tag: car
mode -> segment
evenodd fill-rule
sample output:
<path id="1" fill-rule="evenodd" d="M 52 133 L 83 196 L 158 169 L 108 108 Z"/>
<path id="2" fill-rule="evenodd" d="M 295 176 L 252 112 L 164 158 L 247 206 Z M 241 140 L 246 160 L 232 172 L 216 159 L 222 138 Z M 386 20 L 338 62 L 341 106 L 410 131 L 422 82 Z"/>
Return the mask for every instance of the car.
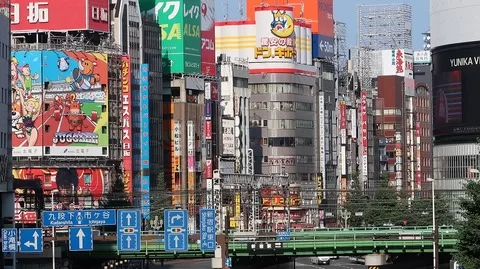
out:
<path id="1" fill-rule="evenodd" d="M 325 265 L 329 265 L 330 263 L 331 258 L 328 256 L 320 256 L 316 257 L 311 257 L 311 260 L 312 264 L 316 264 L 321 265 L 319 264 Z"/>

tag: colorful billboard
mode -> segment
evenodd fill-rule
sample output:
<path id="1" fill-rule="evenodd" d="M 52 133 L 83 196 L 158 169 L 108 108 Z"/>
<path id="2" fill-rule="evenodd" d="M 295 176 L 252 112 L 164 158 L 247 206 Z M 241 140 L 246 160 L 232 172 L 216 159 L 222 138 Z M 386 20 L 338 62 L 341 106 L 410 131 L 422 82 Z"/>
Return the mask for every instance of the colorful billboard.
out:
<path id="1" fill-rule="evenodd" d="M 133 142 L 132 123 L 132 99 L 131 80 L 132 76 L 131 71 L 131 61 L 129 55 L 122 55 L 122 73 L 121 77 L 122 85 L 122 140 L 123 172 L 124 170 L 123 180 L 125 191 L 126 193 L 131 194 L 133 193 L 133 182 L 132 178 L 133 166 L 133 151 L 132 146 Z"/>
<path id="2" fill-rule="evenodd" d="M 65 2 L 61 1 L 41 1 L 19 0 L 12 0 L 10 13 L 11 19 L 11 28 L 13 33 L 24 32 L 68 31 L 89 30 L 105 32 L 109 32 L 109 0 L 74 0 L 68 2 L 68 10 L 66 10 Z"/>
<path id="3" fill-rule="evenodd" d="M 215 0 L 201 0 L 201 63 L 202 73 L 206 75 L 212 76 L 216 76 L 216 66 L 215 43 Z"/>
<path id="4" fill-rule="evenodd" d="M 149 117 L 149 64 L 142 64 L 141 67 L 140 90 L 140 107 L 141 145 L 141 171 L 142 176 L 141 181 L 141 207 L 142 213 L 145 219 L 150 219 L 150 176 L 149 172 L 150 166 L 149 159 L 150 161 Z"/>
<path id="5" fill-rule="evenodd" d="M 201 17 L 202 13 L 200 0 L 191 0 L 187 1 L 181 0 L 140 0 L 140 11 L 155 15 L 161 28 L 162 36 L 162 51 L 163 73 L 201 73 L 201 53 L 202 49 L 201 32 Z"/>
<path id="6" fill-rule="evenodd" d="M 86 156 L 108 156 L 108 95 L 107 91 L 108 77 L 107 55 L 98 53 L 75 52 L 65 51 L 18 51 L 12 53 L 11 63 L 12 111 L 12 136 L 13 156 Z"/>

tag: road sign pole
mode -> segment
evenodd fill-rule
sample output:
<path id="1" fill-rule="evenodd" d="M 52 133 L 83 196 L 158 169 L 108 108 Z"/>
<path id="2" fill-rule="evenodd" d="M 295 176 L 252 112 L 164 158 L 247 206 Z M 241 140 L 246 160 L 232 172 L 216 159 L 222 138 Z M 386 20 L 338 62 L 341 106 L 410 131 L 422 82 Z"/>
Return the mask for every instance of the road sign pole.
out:
<path id="1" fill-rule="evenodd" d="M 52 269 L 54 269 L 56 268 L 55 257 L 55 228 L 56 227 L 52 226 Z M 54 211 L 54 193 L 56 193 L 59 191 L 57 190 L 56 189 L 51 191 L 51 211 Z"/>

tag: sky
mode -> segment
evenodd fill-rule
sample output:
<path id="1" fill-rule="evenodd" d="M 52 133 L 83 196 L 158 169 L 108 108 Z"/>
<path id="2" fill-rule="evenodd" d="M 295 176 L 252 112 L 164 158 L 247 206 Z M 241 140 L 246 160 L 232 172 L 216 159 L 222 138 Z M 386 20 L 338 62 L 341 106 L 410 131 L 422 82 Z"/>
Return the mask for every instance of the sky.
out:
<path id="1" fill-rule="evenodd" d="M 413 30 L 412 34 L 413 48 L 415 50 L 419 50 L 423 49 L 423 38 L 422 33 L 429 30 L 429 0 L 334 0 L 334 17 L 336 21 L 340 21 L 346 23 L 347 27 L 347 40 L 349 47 L 356 46 L 357 20 L 357 5 L 380 4 L 408 4 L 412 6 L 413 18 L 412 26 Z M 244 6 L 245 0 L 228 0 L 228 16 L 229 20 L 239 20 L 242 18 L 240 14 L 240 7 Z M 224 1 L 216 1 L 216 16 L 218 21 L 225 21 L 224 17 L 227 9 Z"/>

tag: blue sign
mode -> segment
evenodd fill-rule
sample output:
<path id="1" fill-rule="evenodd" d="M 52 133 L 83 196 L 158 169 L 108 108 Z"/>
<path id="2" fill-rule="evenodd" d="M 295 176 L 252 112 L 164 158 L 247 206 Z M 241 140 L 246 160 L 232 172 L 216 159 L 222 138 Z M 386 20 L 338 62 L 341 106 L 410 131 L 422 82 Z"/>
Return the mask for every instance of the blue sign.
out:
<path id="1" fill-rule="evenodd" d="M 214 251 L 216 248 L 216 231 L 215 210 L 213 209 L 201 209 L 200 212 L 200 249 L 204 251 Z"/>
<path id="2" fill-rule="evenodd" d="M 225 267 L 231 268 L 232 266 L 232 258 L 228 257 L 226 257 L 225 260 Z"/>
<path id="3" fill-rule="evenodd" d="M 187 210 L 164 210 L 165 242 L 165 251 L 188 251 L 188 214 Z"/>
<path id="4" fill-rule="evenodd" d="M 312 56 L 313 58 L 332 59 L 334 56 L 334 41 L 333 37 L 317 34 L 312 34 Z"/>
<path id="5" fill-rule="evenodd" d="M 116 211 L 113 209 L 104 209 L 100 210 L 92 210 L 70 211 L 42 211 L 42 222 L 44 227 L 52 227 L 75 226 L 93 226 L 116 225 L 116 220 L 115 215 Z"/>
<path id="6" fill-rule="evenodd" d="M 69 250 L 72 251 L 93 251 L 93 231 L 91 227 L 70 227 L 69 230 Z"/>
<path id="7" fill-rule="evenodd" d="M 117 231 L 117 247 L 118 251 L 140 251 L 141 249 L 141 210 L 118 210 Z"/>
<path id="8" fill-rule="evenodd" d="M 15 228 L 4 228 L 6 229 L 2 229 L 2 252 L 4 253 L 13 252 L 17 252 L 17 229 Z"/>
<path id="9" fill-rule="evenodd" d="M 211 119 L 212 115 L 212 101 L 208 100 L 205 100 L 205 109 L 204 114 L 205 112 L 205 118 L 208 119 L 206 120 Z"/>
<path id="10" fill-rule="evenodd" d="M 149 173 L 150 165 L 150 142 L 149 123 L 150 125 L 149 116 L 149 64 L 141 64 L 140 83 L 140 130 L 141 134 L 140 138 L 141 146 L 141 159 L 140 157 L 142 174 L 141 181 L 141 205 L 142 214 L 146 220 L 150 220 L 150 177 Z"/>
<path id="11" fill-rule="evenodd" d="M 280 241 L 289 241 L 291 237 L 290 231 L 281 231 L 277 233 L 277 239 Z"/>
<path id="12" fill-rule="evenodd" d="M 22 252 L 43 252 L 43 233 L 41 228 L 21 228 L 23 229 L 19 229 L 19 251 Z"/>

